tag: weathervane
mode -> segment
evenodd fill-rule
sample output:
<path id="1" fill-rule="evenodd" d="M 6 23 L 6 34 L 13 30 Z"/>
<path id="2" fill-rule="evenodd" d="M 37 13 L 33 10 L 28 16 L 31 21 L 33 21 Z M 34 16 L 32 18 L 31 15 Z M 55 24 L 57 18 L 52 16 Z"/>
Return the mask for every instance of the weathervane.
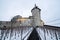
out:
<path id="1" fill-rule="evenodd" d="M 35 7 L 39 7 L 36 5 L 35 3 Z"/>
<path id="2" fill-rule="evenodd" d="M 35 6 L 36 8 L 36 3 Z"/>
<path id="3" fill-rule="evenodd" d="M 35 6 L 36 8 L 36 3 Z"/>

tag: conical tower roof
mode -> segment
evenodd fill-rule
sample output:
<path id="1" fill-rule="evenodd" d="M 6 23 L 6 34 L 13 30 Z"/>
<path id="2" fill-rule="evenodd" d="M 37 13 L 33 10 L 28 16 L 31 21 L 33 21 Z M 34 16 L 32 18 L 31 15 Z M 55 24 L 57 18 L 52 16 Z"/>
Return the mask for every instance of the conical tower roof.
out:
<path id="1" fill-rule="evenodd" d="M 35 7 L 31 10 L 31 13 L 34 9 L 38 9 L 40 11 L 42 10 L 39 8 L 38 7 L 35 3 Z"/>

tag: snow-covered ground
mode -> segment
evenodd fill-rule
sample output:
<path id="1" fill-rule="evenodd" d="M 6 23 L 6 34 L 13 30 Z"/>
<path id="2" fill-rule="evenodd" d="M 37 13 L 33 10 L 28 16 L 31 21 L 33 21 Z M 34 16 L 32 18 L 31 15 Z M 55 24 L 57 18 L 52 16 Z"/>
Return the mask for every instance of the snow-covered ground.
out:
<path id="1" fill-rule="evenodd" d="M 27 28 L 29 27 L 22 29 L 20 28 L 12 29 L 12 32 L 11 29 L 4 30 L 0 30 L 0 40 L 24 40 L 22 39 L 27 40 L 28 36 L 29 36 L 33 29 L 32 27 Z M 44 28 L 46 29 L 42 28 L 36 28 L 37 31 L 42 40 L 60 40 L 60 31 L 48 29 Z"/>
<path id="2" fill-rule="evenodd" d="M 56 30 L 48 29 L 41 28 L 37 28 L 38 33 L 42 40 L 60 40 L 60 31 Z"/>
<path id="3" fill-rule="evenodd" d="M 0 40 L 23 40 L 21 39 L 27 40 L 28 36 L 29 36 L 33 29 L 34 28 L 26 28 L 24 29 L 18 28 L 16 29 L 11 30 L 13 31 L 9 30 L 0 30 Z"/>

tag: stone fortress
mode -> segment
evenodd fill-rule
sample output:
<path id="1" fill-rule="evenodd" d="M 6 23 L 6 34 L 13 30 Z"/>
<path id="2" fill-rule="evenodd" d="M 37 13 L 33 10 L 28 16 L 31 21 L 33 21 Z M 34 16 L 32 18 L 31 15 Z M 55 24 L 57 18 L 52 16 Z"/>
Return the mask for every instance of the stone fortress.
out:
<path id="1" fill-rule="evenodd" d="M 27 17 L 23 17 L 19 15 L 15 16 L 10 20 L 12 21 L 0 21 L 0 27 L 9 27 L 13 26 L 11 27 L 23 26 L 43 26 L 44 24 L 44 23 L 41 19 L 41 9 L 37 8 L 39 7 L 35 5 L 35 7 L 31 10 L 32 16 Z"/>
<path id="2" fill-rule="evenodd" d="M 60 40 L 60 27 L 56 26 L 46 25 L 44 23 L 41 19 L 41 9 L 37 8 L 39 7 L 35 5 L 35 7 L 31 10 L 32 14 L 32 16 L 27 17 L 23 17 L 19 15 L 15 16 L 10 20 L 12 21 L 0 21 L 0 40 L 19 40 L 17 39 L 22 40 Z"/>

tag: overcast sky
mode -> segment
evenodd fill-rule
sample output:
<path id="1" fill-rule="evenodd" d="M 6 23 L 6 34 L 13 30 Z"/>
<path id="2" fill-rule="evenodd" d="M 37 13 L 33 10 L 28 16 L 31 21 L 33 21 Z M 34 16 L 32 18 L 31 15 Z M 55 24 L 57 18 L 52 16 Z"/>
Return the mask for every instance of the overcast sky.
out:
<path id="1" fill-rule="evenodd" d="M 27 17 L 32 15 L 31 12 L 32 7 L 33 8 L 35 4 L 41 9 L 41 19 L 46 23 L 44 24 L 53 25 L 60 26 L 59 23 L 60 25 L 60 0 L 0 0 L 0 21 L 7 21 L 11 20 L 11 18 L 17 15 L 20 15 L 24 17 Z"/>

